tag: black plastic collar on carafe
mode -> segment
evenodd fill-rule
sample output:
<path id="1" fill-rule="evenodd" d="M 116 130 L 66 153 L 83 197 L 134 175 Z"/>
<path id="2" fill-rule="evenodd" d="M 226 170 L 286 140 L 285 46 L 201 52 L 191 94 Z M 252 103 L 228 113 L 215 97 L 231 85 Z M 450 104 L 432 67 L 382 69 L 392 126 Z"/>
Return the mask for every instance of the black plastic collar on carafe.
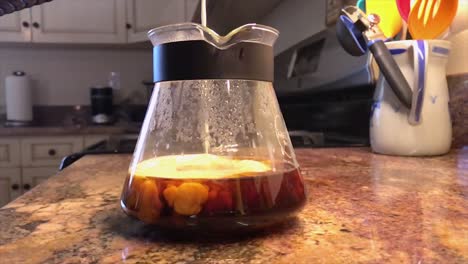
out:
<path id="1" fill-rule="evenodd" d="M 197 40 L 195 41 L 186 41 L 167 43 L 155 46 L 153 55 L 154 71 L 154 82 L 186 80 L 223 79 L 234 79 L 253 80 L 273 82 L 274 71 L 273 52 L 273 48 L 267 45 L 250 42 L 240 42 L 226 49 L 219 49 L 203 40 Z"/>

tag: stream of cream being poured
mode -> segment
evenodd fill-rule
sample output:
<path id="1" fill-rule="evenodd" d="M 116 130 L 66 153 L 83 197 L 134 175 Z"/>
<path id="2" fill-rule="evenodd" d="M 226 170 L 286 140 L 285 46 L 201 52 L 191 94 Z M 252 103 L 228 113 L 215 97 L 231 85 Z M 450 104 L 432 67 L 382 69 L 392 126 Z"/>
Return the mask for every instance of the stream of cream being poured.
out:
<path id="1" fill-rule="evenodd" d="M 206 27 L 207 26 L 207 22 L 206 7 L 206 0 L 201 0 L 201 22 L 202 26 Z"/>

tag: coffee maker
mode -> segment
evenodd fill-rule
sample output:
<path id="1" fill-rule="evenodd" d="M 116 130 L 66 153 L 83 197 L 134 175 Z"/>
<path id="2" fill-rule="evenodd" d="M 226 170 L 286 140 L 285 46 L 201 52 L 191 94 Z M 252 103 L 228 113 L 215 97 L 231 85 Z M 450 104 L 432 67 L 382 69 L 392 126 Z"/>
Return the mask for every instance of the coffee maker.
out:
<path id="1" fill-rule="evenodd" d="M 113 90 L 111 87 L 103 86 L 95 86 L 90 89 L 91 104 L 92 120 L 93 124 L 100 125 L 107 125 L 112 124 L 114 120 L 113 115 Z"/>

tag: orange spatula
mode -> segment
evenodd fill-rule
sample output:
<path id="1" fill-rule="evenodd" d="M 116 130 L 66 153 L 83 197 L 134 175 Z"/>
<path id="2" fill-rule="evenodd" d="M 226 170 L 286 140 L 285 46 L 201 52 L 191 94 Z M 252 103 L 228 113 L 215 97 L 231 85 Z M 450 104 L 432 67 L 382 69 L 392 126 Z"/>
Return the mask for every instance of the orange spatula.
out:
<path id="1" fill-rule="evenodd" d="M 457 0 L 417 0 L 410 12 L 408 19 L 408 27 L 413 39 L 434 39 L 444 32 L 451 24 L 455 16 L 457 10 L 458 2 Z"/>

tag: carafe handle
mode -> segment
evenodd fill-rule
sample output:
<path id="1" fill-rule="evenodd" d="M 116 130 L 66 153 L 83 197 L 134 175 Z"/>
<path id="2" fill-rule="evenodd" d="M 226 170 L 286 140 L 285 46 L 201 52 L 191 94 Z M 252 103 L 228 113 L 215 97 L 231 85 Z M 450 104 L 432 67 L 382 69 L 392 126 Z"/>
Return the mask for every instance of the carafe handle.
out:
<path id="1" fill-rule="evenodd" d="M 413 50 L 413 64 L 414 88 L 412 105 L 411 110 L 409 117 L 409 123 L 413 125 L 419 125 L 422 121 L 422 110 L 424 102 L 424 96 L 426 84 L 428 60 L 428 53 L 427 42 L 423 40 L 417 40 L 413 42 L 412 48 Z"/>

